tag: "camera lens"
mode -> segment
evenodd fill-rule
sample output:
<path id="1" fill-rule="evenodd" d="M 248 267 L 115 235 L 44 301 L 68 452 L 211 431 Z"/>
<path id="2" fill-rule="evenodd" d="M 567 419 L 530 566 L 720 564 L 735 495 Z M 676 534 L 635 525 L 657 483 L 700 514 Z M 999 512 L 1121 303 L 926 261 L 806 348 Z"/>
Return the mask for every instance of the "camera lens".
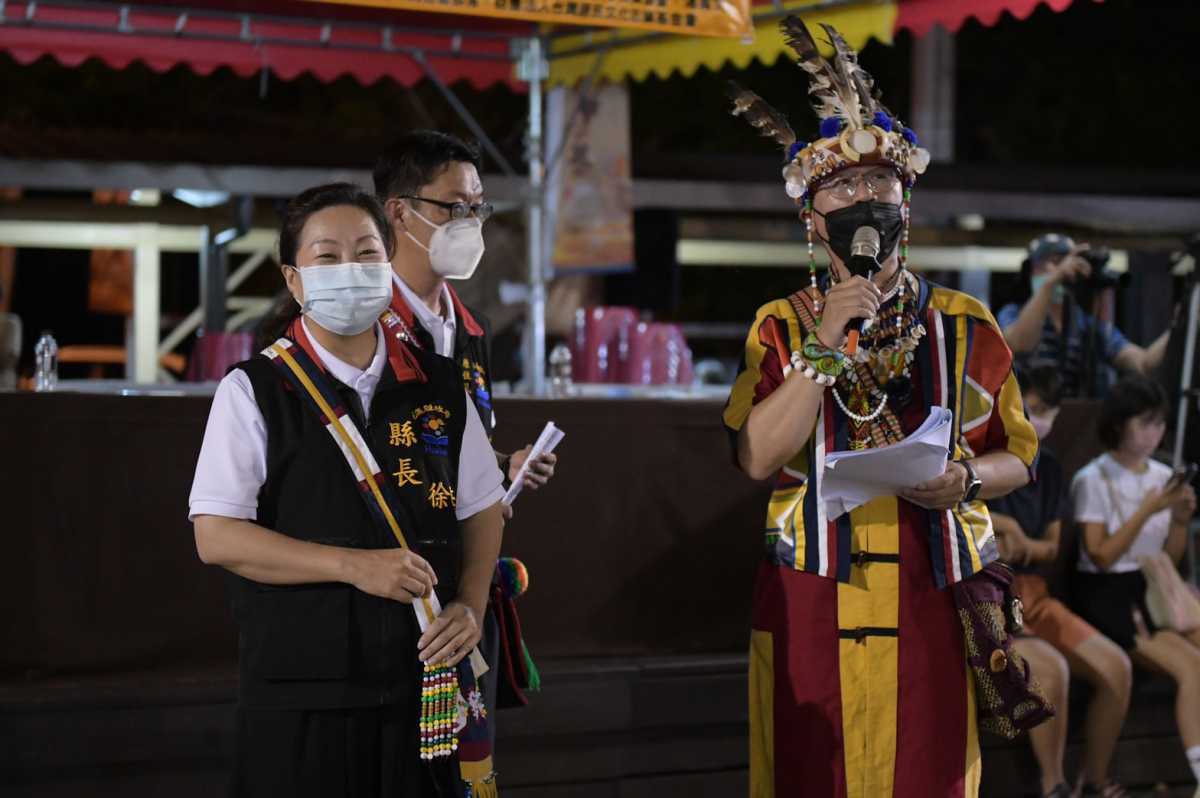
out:
<path id="1" fill-rule="evenodd" d="M 1097 271 L 1103 269 L 1110 259 L 1111 254 L 1108 248 L 1104 247 L 1087 249 L 1079 254 L 1092 266 L 1093 271 Z"/>

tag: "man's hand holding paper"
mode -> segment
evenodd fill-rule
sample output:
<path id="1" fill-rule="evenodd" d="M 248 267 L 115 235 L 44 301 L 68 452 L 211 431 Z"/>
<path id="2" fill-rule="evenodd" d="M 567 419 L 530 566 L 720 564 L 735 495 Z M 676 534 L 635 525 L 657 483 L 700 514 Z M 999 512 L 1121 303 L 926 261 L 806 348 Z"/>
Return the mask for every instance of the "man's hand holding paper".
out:
<path id="1" fill-rule="evenodd" d="M 505 508 L 509 508 L 525 486 L 536 489 L 546 482 L 553 473 L 553 466 L 557 459 L 552 452 L 566 435 L 552 422 L 548 422 L 534 444 L 526 449 L 514 474 L 510 467 L 511 486 L 502 500 Z M 506 509 L 505 518 L 511 518 L 511 511 Z M 545 472 L 548 465 L 549 473 Z"/>
<path id="2" fill-rule="evenodd" d="M 946 409 L 934 406 L 923 424 L 906 439 L 890 446 L 859 451 L 829 453 L 826 457 L 821 486 L 821 497 L 824 501 L 827 517 L 831 520 L 879 496 L 912 494 L 921 498 L 935 499 L 950 489 L 948 475 L 960 477 L 955 470 L 946 470 L 952 424 L 952 413 Z"/>
<path id="3" fill-rule="evenodd" d="M 956 505 L 966 492 L 968 476 L 965 468 L 957 462 L 950 461 L 946 463 L 944 472 L 939 476 L 916 485 L 910 490 L 898 492 L 900 497 L 927 509 L 947 509 Z"/>

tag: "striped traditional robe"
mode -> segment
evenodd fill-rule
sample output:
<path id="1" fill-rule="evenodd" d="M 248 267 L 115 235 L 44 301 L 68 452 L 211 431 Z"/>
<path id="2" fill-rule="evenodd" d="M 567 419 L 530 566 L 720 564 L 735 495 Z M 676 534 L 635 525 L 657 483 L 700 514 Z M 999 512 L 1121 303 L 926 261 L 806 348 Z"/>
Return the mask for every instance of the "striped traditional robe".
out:
<path id="1" fill-rule="evenodd" d="M 895 497 L 880 497 L 831 522 L 818 499 L 825 452 L 848 449 L 849 422 L 828 391 L 808 445 L 778 472 L 765 523 L 767 557 L 756 582 L 751 642 L 751 796 L 806 796 L 964 798 L 977 795 L 980 767 L 971 680 L 965 660 L 961 632 L 948 586 L 969 576 L 997 557 L 990 517 L 982 501 L 945 511 L 927 511 Z M 916 351 L 912 370 L 913 398 L 896 416 L 905 435 L 917 427 L 935 404 L 954 411 L 951 458 L 971 457 L 994 451 L 1010 451 L 1031 469 L 1036 461 L 1037 438 L 1024 413 L 1007 346 L 988 309 L 972 297 L 919 280 L 918 312 L 928 332 Z M 800 350 L 813 300 L 808 290 L 762 307 L 747 338 L 743 365 L 724 412 L 725 425 L 735 436 L 755 405 L 783 383 L 783 365 L 771 342 L 772 330 L 786 329 L 791 350 Z"/>

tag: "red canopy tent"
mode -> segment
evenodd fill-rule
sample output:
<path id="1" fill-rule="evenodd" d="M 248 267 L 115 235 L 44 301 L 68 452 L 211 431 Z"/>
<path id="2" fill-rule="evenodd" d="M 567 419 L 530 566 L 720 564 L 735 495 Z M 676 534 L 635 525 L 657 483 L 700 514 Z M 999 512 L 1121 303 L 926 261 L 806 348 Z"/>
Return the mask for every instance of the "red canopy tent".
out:
<path id="1" fill-rule="evenodd" d="M 542 271 L 542 154 L 541 87 L 548 74 L 547 36 L 557 35 L 567 49 L 557 53 L 567 67 L 556 80 L 569 83 L 584 77 L 621 80 L 638 74 L 619 64 L 663 60 L 689 74 L 699 65 L 745 63 L 748 53 L 772 62 L 782 50 L 708 39 L 680 47 L 683 37 L 654 32 L 628 35 L 607 27 L 586 36 L 565 36 L 528 21 L 462 14 L 438 14 L 341 4 L 388 2 L 384 0 L 343 0 L 339 3 L 272 0 L 0 0 L 0 49 L 25 64 L 47 55 L 70 67 L 94 57 L 119 70 L 138 60 L 159 71 L 183 65 L 203 75 L 225 66 L 243 77 L 268 70 L 287 81 L 307 71 L 324 82 L 350 75 L 367 84 L 386 76 L 408 87 L 425 78 L 434 82 L 498 165 L 509 175 L 515 172 L 449 87 L 462 80 L 479 89 L 501 82 L 529 94 L 529 154 L 528 235 L 530 279 L 529 354 L 532 390 L 541 394 L 544 384 L 544 279 Z M 753 22 L 761 31 L 787 12 L 855 21 L 860 47 L 868 37 L 890 41 L 895 30 L 907 29 L 920 36 L 936 24 L 954 32 L 970 17 L 991 26 L 1006 12 L 1024 19 L 1042 2 L 1059 12 L 1073 0 L 753 0 Z M 153 374 L 153 361 L 148 359 L 138 374 Z M 443 5 L 462 5 L 465 0 L 436 0 Z M 622 57 L 603 58 L 618 49 Z M 581 26 L 568 31 L 587 33 Z"/>
<path id="2" fill-rule="evenodd" d="M 906 29 L 916 36 L 923 36 L 936 24 L 954 33 L 969 19 L 974 19 L 988 27 L 995 25 L 1003 13 L 1008 13 L 1019 19 L 1025 19 L 1040 5 L 1044 4 L 1056 12 L 1061 12 L 1071 5 L 1073 0 L 901 0 L 898 5 L 897 30 Z"/>
<path id="3" fill-rule="evenodd" d="M 348 74 L 367 84 L 386 76 L 408 86 L 426 77 L 421 58 L 448 84 L 463 80 L 480 89 L 503 81 L 519 91 L 523 85 L 513 73 L 512 41 L 548 33 L 532 22 L 491 17 L 424 13 L 340 4 L 267 0 L 8 0 L 0 5 L 0 48 L 25 65 L 48 54 L 69 67 L 94 57 L 119 70 L 137 60 L 160 72 L 182 64 L 202 75 L 224 65 L 243 77 L 267 68 L 286 81 L 307 71 L 326 82 Z M 903 29 L 922 37 L 936 24 L 954 33 L 969 19 L 993 26 L 1005 12 L 1022 20 L 1043 4 L 1055 11 L 1065 10 L 1073 0 L 785 0 L 753 0 L 756 21 L 788 13 L 815 14 L 851 10 L 880 18 L 869 27 L 878 38 Z M 662 34 L 635 35 L 637 45 Z"/>
<path id="4" fill-rule="evenodd" d="M 221 0 L 102 2 L 11 0 L 2 6 L 0 48 L 24 64 L 48 54 L 69 67 L 94 57 L 119 70 L 138 60 L 159 72 L 182 64 L 204 76 L 223 66 L 245 78 L 267 68 L 286 81 L 308 71 L 324 82 L 349 74 L 367 85 L 385 76 L 409 86 L 426 77 L 417 59 L 422 58 L 447 82 L 466 81 L 478 89 L 503 81 L 515 86 L 510 48 L 511 39 L 535 35 L 535 25 L 521 21 L 401 12 L 302 2 L 225 2 Z"/>
<path id="5" fill-rule="evenodd" d="M 0 2 L 0 48 L 24 64 L 48 55 L 70 67 L 94 57 L 119 70 L 138 60 L 159 72 L 183 65 L 203 75 L 225 66 L 245 77 L 268 70 L 287 80 L 308 72 L 324 82 L 350 75 L 367 84 L 386 76 L 408 87 L 425 78 L 433 81 L 500 168 L 510 176 L 516 172 L 452 91 L 449 84 L 463 80 L 480 89 L 502 82 L 518 90 L 530 89 L 528 227 L 530 282 L 530 386 L 539 395 L 544 381 L 544 279 L 541 267 L 541 83 L 546 73 L 536 24 L 514 20 L 390 11 L 320 3 L 271 0 L 167 0 L 121 3 L 67 0 Z M 137 381 L 155 381 L 155 360 L 141 353 L 156 349 L 157 339 L 135 347 Z M 157 302 L 139 301 L 135 291 L 135 308 L 157 308 Z M 209 280 L 217 289 L 224 285 L 223 276 Z M 134 321 L 137 329 L 153 329 L 149 323 Z"/>

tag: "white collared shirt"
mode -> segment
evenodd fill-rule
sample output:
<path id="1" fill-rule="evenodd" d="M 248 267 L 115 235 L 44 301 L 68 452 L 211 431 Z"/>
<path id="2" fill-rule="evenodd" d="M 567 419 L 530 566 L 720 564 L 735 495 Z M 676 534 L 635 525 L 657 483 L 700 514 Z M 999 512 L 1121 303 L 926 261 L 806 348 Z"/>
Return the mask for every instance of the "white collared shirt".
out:
<path id="1" fill-rule="evenodd" d="M 447 284 L 443 281 L 441 285 L 441 302 L 447 313 L 445 318 L 430 310 L 427 306 L 398 275 L 393 272 L 393 279 L 404 299 L 420 323 L 431 336 L 435 343 L 436 354 L 455 360 L 454 350 L 457 324 L 453 301 Z M 489 428 L 494 430 L 496 426 L 496 415 L 493 409 L 487 422 Z"/>
<path id="2" fill-rule="evenodd" d="M 239 369 L 229 373 L 219 384 L 211 407 L 189 501 L 189 520 L 203 514 L 250 520 L 256 520 L 258 494 L 266 479 L 267 434 L 264 420 L 255 399 L 252 386 L 245 372 Z M 460 520 L 470 517 L 503 498 L 502 475 L 474 404 L 467 396 L 467 415 L 459 459 L 456 517 Z M 369 413 L 372 399 L 387 364 L 386 348 L 380 326 L 376 324 L 376 351 L 367 370 L 361 370 L 331 355 L 310 333 L 309 337 L 318 358 L 332 376 L 355 391 L 364 413 Z"/>
<path id="3" fill-rule="evenodd" d="M 1125 467 L 1107 452 L 1091 461 L 1074 476 L 1071 487 L 1076 523 L 1103 524 L 1107 535 L 1112 537 L 1137 510 L 1144 497 L 1153 490 L 1163 488 L 1172 476 L 1172 468 L 1154 460 L 1148 460 L 1146 470 L 1139 475 Z M 1171 514 L 1167 508 L 1148 518 L 1130 547 L 1106 570 L 1110 573 L 1122 573 L 1141 570 L 1140 558 L 1163 550 L 1170 534 Z M 1084 546 L 1079 547 L 1078 570 L 1090 573 L 1103 573 L 1089 557 Z"/>
<path id="4" fill-rule="evenodd" d="M 436 354 L 453 359 L 457 322 L 453 303 L 448 287 L 444 281 L 441 284 L 441 304 L 445 311 L 445 316 L 430 310 L 423 300 L 417 296 L 401 277 L 393 272 L 393 280 L 413 313 L 421 324 L 431 336 L 435 345 Z"/>

